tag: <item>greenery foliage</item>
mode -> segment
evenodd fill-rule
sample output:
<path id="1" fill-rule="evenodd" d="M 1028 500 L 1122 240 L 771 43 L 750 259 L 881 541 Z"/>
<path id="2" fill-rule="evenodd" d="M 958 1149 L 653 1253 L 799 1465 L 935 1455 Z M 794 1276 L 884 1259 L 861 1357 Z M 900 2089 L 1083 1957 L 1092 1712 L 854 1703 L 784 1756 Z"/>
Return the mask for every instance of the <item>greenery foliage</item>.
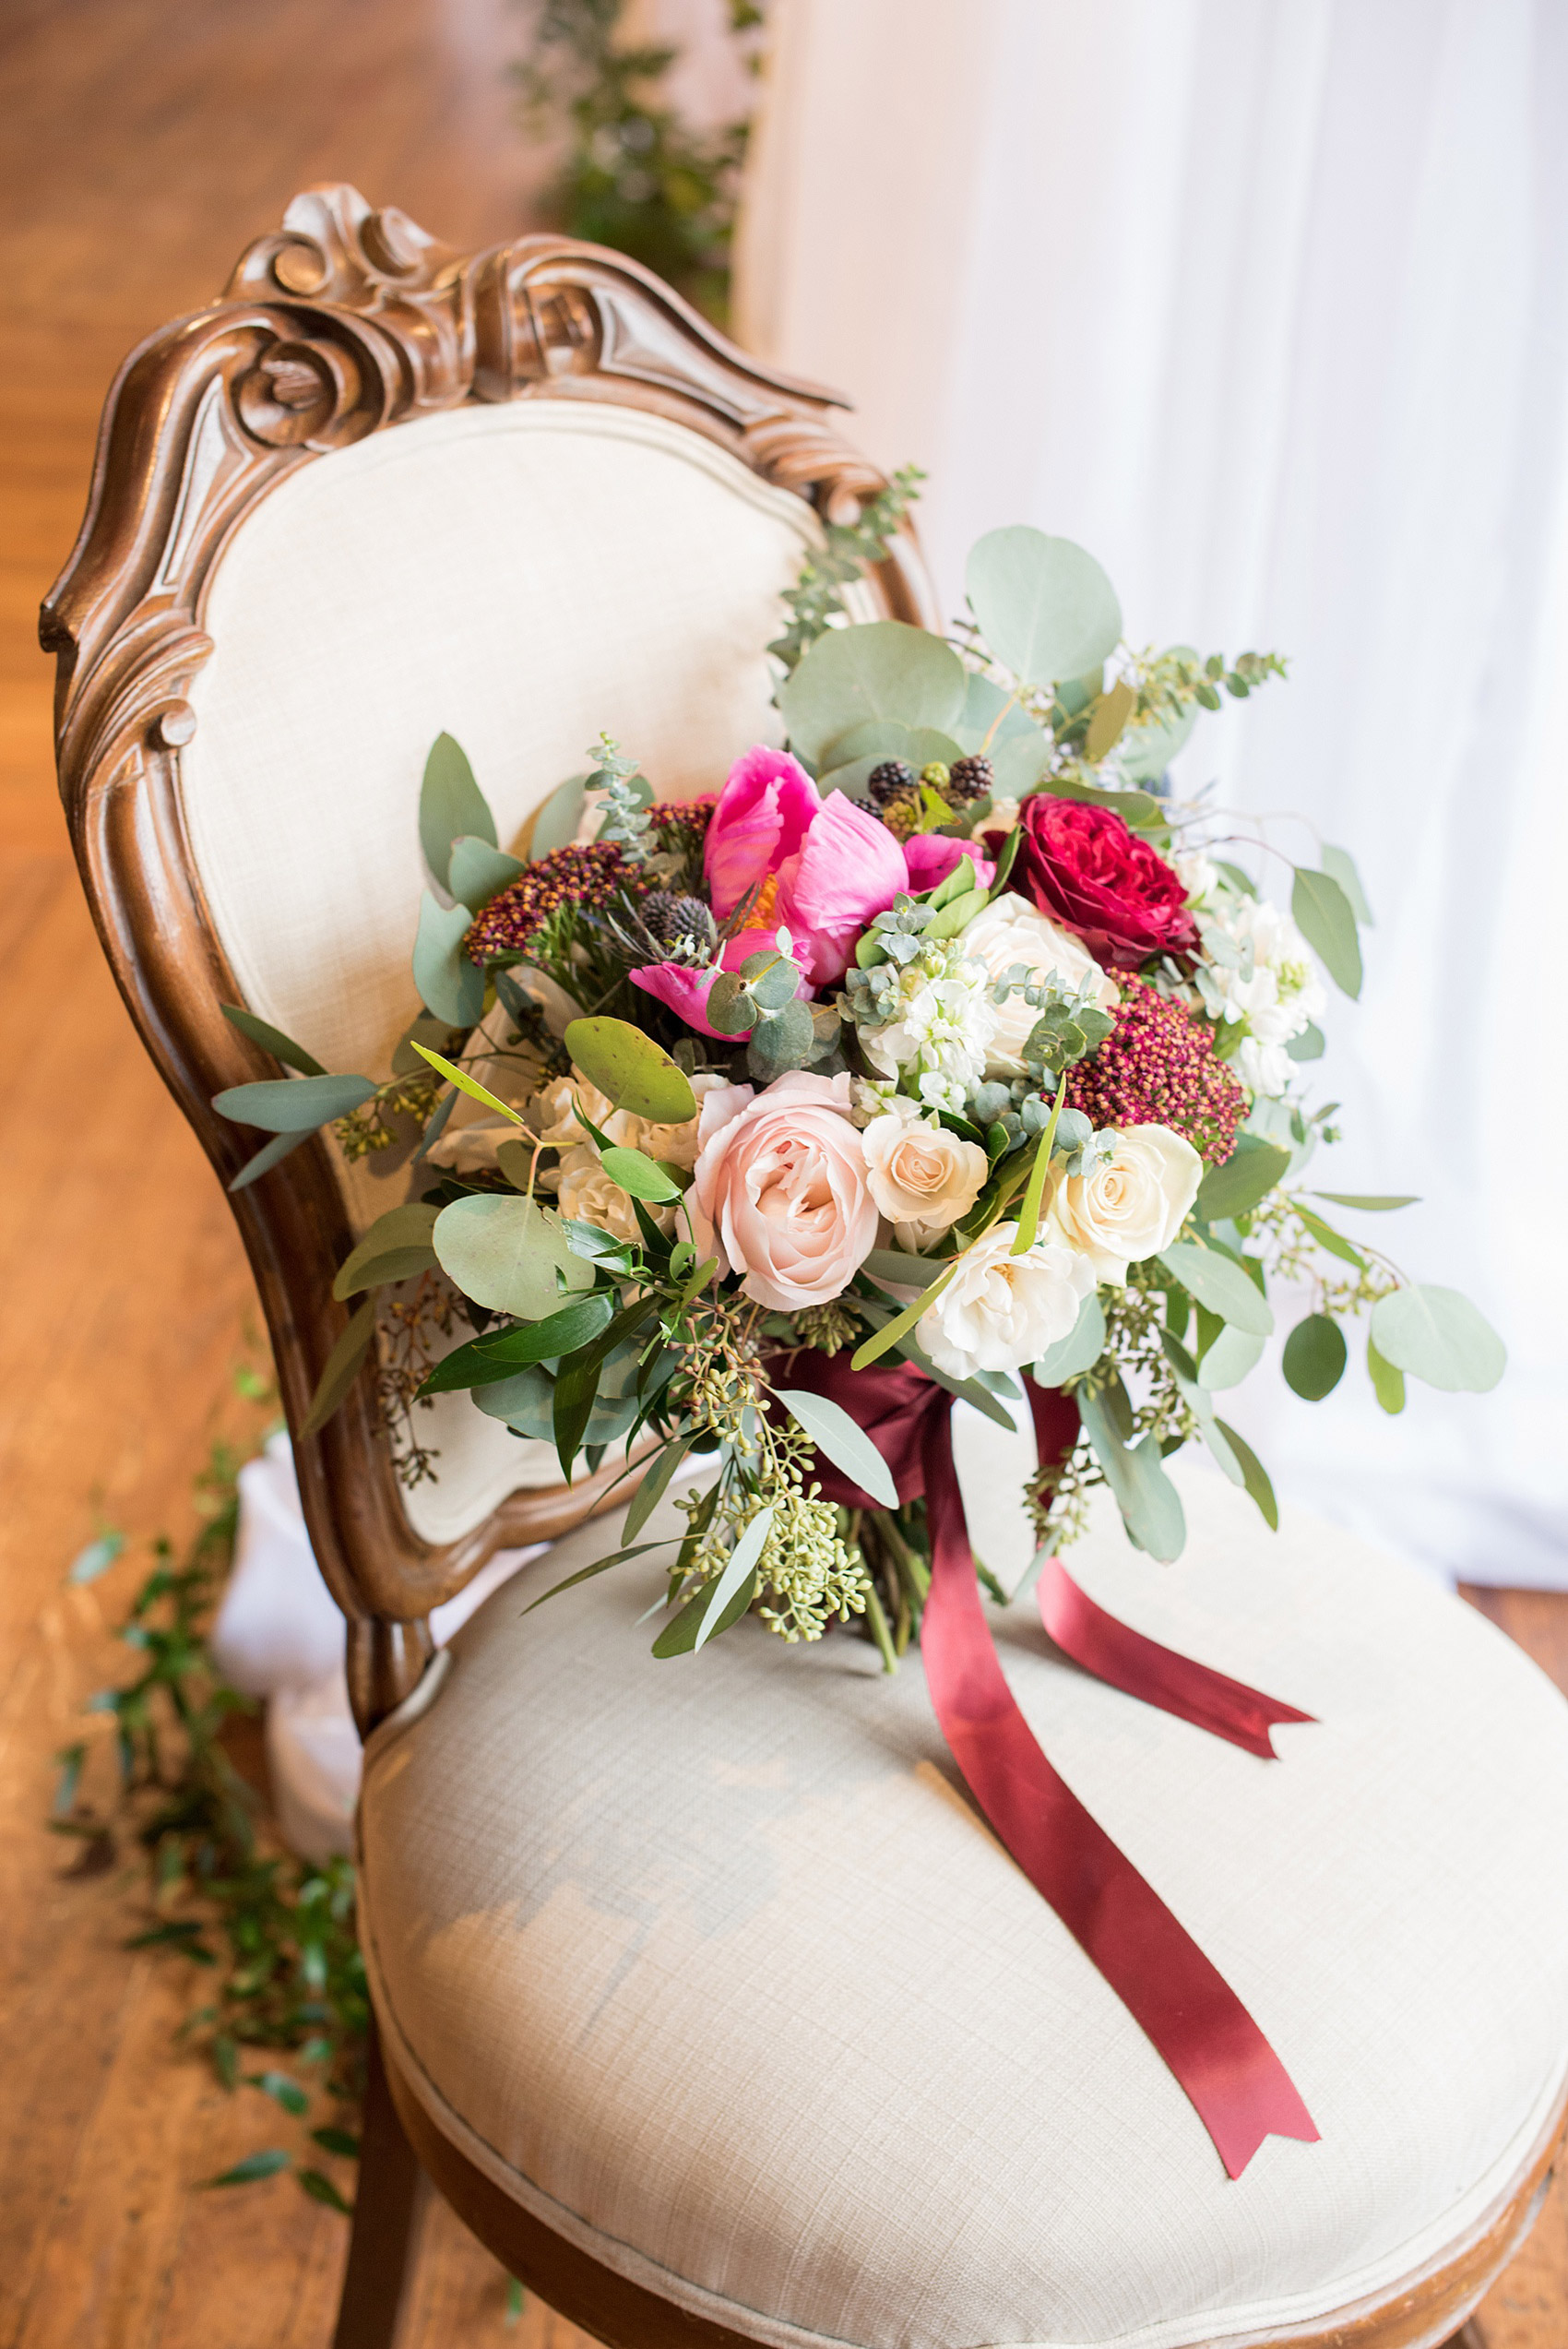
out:
<path id="1" fill-rule="evenodd" d="M 180 1557 L 165 1537 L 152 1543 L 154 1563 L 131 1602 L 119 1635 L 136 1661 L 130 1677 L 92 1698 L 88 1711 L 112 1720 L 113 1757 L 107 1771 L 99 1760 L 103 1740 L 80 1739 L 62 1751 L 51 1831 L 82 1845 L 77 1875 L 101 1874 L 126 1845 L 140 1858 L 137 1924 L 125 1947 L 165 1952 L 194 1969 L 200 1989 L 179 2035 L 204 2057 L 224 2089 L 259 2091 L 291 2125 L 292 2146 L 265 2146 L 206 2184 L 214 2188 L 249 2184 L 288 2169 L 309 2198 L 345 2212 L 351 2209 L 349 2164 L 355 2160 L 368 2008 L 362 1962 L 355 1938 L 353 1870 L 342 1858 L 317 1866 L 281 1852 L 256 1795 L 229 1756 L 227 1732 L 255 1707 L 223 1683 L 206 1643 L 207 1627 L 232 1556 L 238 1514 L 237 1453 L 219 1443 L 194 1485 L 197 1531 Z M 93 1580 L 125 1553 L 124 1537 L 110 1530 L 80 1554 L 70 1572 L 77 1582 Z M 271 1389 L 248 1369 L 236 1377 L 251 1401 L 271 1401 Z"/>
<path id="2" fill-rule="evenodd" d="M 625 0 L 539 0 L 527 54 L 517 68 L 524 125 L 533 136 L 553 140 L 564 134 L 564 152 L 544 197 L 549 217 L 566 233 L 624 252 L 647 266 L 721 325 L 728 316 L 731 247 L 749 123 L 741 118 L 707 134 L 692 128 L 667 101 L 662 86 L 680 53 L 671 47 L 625 43 L 619 36 Z M 750 0 L 729 0 L 731 30 L 753 66 L 764 12 Z"/>

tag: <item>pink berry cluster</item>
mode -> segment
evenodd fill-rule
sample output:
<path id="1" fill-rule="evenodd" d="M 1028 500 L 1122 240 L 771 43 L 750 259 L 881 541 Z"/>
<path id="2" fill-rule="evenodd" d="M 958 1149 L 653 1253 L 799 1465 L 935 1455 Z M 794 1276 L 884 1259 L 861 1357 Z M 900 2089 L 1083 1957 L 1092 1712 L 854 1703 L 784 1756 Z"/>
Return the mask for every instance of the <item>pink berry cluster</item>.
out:
<path id="1" fill-rule="evenodd" d="M 1112 1032 L 1092 1056 L 1075 1065 L 1069 1075 L 1066 1104 L 1087 1115 L 1097 1130 L 1158 1123 L 1183 1136 L 1208 1163 L 1219 1164 L 1233 1153 L 1237 1127 L 1248 1105 L 1241 1085 L 1215 1051 L 1208 1025 L 1139 980 L 1121 979 L 1123 993 Z"/>

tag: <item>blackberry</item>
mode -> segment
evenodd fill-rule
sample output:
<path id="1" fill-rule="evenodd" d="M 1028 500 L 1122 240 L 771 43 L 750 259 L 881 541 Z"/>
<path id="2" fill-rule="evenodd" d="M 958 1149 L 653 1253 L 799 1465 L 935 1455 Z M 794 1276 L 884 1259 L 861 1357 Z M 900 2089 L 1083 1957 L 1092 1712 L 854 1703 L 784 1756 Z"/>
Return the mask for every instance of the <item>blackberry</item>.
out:
<path id="1" fill-rule="evenodd" d="M 652 938 L 660 945 L 672 949 L 683 944 L 700 947 L 705 952 L 712 947 L 715 936 L 711 914 L 702 900 L 691 895 L 677 895 L 670 890 L 657 889 L 649 892 L 641 904 L 642 922 Z"/>
<path id="2" fill-rule="evenodd" d="M 879 808 L 885 808 L 902 793 L 913 792 L 916 781 L 914 771 L 906 762 L 897 759 L 887 759 L 873 768 L 869 775 L 867 787 L 872 800 Z"/>
<path id="3" fill-rule="evenodd" d="M 950 769 L 948 795 L 955 804 L 966 804 L 992 794 L 994 787 L 994 777 L 991 759 L 980 754 L 972 754 L 956 760 Z"/>

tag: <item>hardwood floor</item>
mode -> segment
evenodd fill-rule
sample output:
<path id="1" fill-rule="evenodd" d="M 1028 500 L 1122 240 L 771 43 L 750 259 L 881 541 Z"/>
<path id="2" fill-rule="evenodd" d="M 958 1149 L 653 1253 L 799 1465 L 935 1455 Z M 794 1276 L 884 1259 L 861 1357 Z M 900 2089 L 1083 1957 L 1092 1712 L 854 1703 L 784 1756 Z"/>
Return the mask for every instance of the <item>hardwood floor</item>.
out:
<path id="1" fill-rule="evenodd" d="M 347 178 L 455 242 L 480 242 L 523 226 L 537 167 L 510 125 L 503 68 L 519 36 L 509 0 L 11 0 L 0 21 L 0 274 L 9 335 L 0 387 L 0 996 L 8 1046 L 0 1198 L 0 2349 L 320 2349 L 329 2340 L 346 2229 L 285 2178 L 230 2194 L 191 2188 L 267 2139 L 262 2100 L 225 2094 L 172 2044 L 188 1985 L 169 1961 L 124 1950 L 123 1875 L 69 1878 L 69 1851 L 42 1832 L 55 1749 L 84 1732 L 82 1701 L 119 1666 L 109 1627 L 145 1562 L 128 1558 L 89 1588 L 64 1579 L 101 1513 L 143 1536 L 188 1522 L 190 1476 L 216 1427 L 245 1420 L 228 1378 L 254 1306 L 246 1270 L 217 1186 L 138 1047 L 98 953 L 70 863 L 52 777 L 49 666 L 36 650 L 35 612 L 79 521 L 101 400 L 120 358 L 143 333 L 217 292 L 243 244 L 313 179 Z M 584 2337 L 536 2304 L 506 2335 L 504 2276 L 440 2206 L 426 2231 L 405 2349 L 509 2337 L 523 2349 L 584 2349 Z M 1558 2197 L 1483 2315 L 1485 2349 L 1560 2349 L 1568 2332 L 1568 2206 Z M 1503 1592 L 1482 1602 L 1568 1688 L 1568 1602 Z"/>

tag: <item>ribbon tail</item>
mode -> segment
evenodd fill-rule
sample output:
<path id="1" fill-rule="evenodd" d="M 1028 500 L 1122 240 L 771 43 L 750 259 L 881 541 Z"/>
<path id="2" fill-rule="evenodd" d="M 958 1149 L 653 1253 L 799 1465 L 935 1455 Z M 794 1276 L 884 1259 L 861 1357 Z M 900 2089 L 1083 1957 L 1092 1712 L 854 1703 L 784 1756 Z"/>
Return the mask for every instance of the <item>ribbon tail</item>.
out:
<path id="1" fill-rule="evenodd" d="M 1279 2059 L 1245 2008 L 1162 1901 L 1067 1786 L 1039 1747 L 1008 1687 L 981 1608 L 945 1416 L 930 1430 L 925 1464 L 933 1578 L 922 1621 L 921 1650 L 934 1710 L 952 1753 L 982 1811 L 1011 1854 L 1143 2029 L 1190 2099 L 1232 2178 L 1239 2176 L 1270 2133 L 1315 2142 L 1319 2132 Z"/>
<path id="2" fill-rule="evenodd" d="M 1111 1616 L 1084 1592 L 1057 1558 L 1043 1567 L 1036 1591 L 1043 1628 L 1059 1649 L 1102 1681 L 1263 1758 L 1277 1759 L 1269 1735 L 1273 1724 L 1310 1723 L 1315 1718 L 1159 1644 Z"/>

